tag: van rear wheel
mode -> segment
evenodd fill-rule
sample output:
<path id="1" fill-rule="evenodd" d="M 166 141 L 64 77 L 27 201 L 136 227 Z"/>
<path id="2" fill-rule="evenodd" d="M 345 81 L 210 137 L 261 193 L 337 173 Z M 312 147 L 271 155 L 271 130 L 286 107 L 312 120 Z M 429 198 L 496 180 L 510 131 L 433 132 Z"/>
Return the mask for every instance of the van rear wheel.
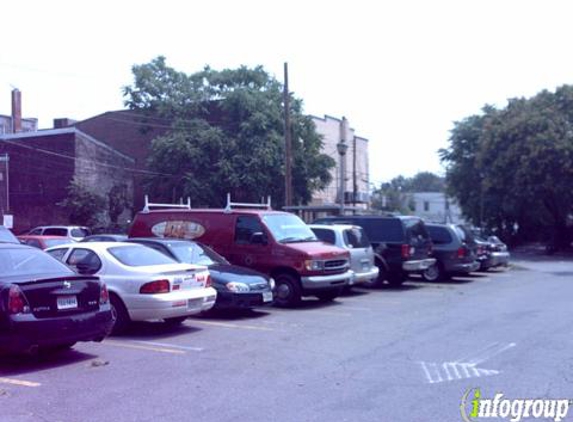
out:
<path id="1" fill-rule="evenodd" d="M 295 306 L 301 302 L 301 288 L 297 279 L 291 275 L 286 273 L 282 273 L 274 277 L 276 285 L 275 304 L 281 307 L 290 307 Z"/>

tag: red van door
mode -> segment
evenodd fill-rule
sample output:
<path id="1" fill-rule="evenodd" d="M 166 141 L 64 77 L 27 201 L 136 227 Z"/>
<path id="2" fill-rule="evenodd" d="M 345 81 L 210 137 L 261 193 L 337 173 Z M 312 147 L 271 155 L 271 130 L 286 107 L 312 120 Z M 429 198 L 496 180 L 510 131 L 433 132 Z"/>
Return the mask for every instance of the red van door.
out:
<path id="1" fill-rule="evenodd" d="M 227 255 L 229 260 L 234 264 L 252 268 L 262 272 L 268 273 L 271 268 L 270 262 L 272 245 L 268 234 L 257 216 L 245 215 L 238 215 L 235 221 L 233 245 Z"/>

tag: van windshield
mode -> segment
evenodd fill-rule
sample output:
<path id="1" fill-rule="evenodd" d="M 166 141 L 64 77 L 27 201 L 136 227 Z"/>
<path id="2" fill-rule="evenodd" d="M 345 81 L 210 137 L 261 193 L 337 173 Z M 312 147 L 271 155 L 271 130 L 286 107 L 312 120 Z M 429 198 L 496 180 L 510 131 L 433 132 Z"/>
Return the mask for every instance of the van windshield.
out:
<path id="1" fill-rule="evenodd" d="M 282 243 L 307 242 L 319 241 L 312 231 L 298 216 L 291 214 L 275 214 L 273 215 L 267 215 L 263 216 L 263 220 L 276 241 Z"/>

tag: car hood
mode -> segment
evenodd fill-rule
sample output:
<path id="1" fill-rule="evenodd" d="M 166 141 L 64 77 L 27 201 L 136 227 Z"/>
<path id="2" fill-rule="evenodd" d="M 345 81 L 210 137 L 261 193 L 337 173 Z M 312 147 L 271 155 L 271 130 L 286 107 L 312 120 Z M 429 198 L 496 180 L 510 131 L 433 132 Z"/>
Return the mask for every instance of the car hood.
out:
<path id="1" fill-rule="evenodd" d="M 247 284 L 255 284 L 268 283 L 268 278 L 259 272 L 243 267 L 234 265 L 216 264 L 208 268 L 214 283 L 225 284 L 231 282 L 239 282 Z"/>
<path id="2" fill-rule="evenodd" d="M 340 258 L 349 259 L 349 252 L 344 249 L 319 241 L 313 242 L 300 242 L 284 243 L 282 245 L 296 250 L 302 254 L 308 255 L 315 259 L 327 259 Z"/>

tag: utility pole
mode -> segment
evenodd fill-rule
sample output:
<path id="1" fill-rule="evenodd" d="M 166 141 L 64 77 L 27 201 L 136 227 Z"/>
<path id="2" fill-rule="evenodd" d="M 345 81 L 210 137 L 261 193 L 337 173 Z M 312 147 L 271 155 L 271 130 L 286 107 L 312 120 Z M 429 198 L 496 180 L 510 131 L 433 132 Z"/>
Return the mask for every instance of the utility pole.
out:
<path id="1" fill-rule="evenodd" d="M 290 110 L 290 98 L 288 84 L 288 63 L 284 62 L 284 104 L 285 136 L 285 206 L 292 206 L 292 146 L 291 133 Z"/>
<path id="2" fill-rule="evenodd" d="M 357 145 L 356 136 L 353 136 L 353 196 L 352 201 L 354 209 L 356 206 L 356 201 L 358 189 L 357 184 L 357 154 L 356 147 Z M 354 213 L 356 212 L 355 210 Z"/>

